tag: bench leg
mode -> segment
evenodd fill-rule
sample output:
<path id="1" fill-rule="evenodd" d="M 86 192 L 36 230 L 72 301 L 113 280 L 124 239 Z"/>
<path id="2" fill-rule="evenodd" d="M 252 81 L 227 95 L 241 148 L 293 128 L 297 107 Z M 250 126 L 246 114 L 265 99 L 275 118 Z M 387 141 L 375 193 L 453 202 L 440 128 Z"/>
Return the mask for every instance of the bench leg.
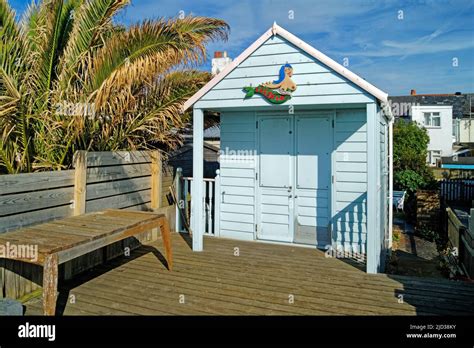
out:
<path id="1" fill-rule="evenodd" d="M 163 218 L 160 226 L 164 247 L 165 247 L 166 257 L 168 265 L 168 268 L 171 272 L 173 265 L 172 249 L 171 244 L 171 235 L 169 226 L 167 218 Z"/>
<path id="2" fill-rule="evenodd" d="M 58 276 L 58 259 L 57 254 L 53 254 L 49 255 L 46 255 L 44 263 L 43 274 L 43 305 L 44 315 L 55 315 L 56 309 L 57 294 Z"/>

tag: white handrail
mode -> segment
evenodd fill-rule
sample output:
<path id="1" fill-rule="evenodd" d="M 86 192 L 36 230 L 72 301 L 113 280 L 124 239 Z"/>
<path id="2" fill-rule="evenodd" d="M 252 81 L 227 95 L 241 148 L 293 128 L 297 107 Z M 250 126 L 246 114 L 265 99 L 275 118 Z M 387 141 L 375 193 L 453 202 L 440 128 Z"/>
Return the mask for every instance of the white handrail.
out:
<path id="1" fill-rule="evenodd" d="M 216 178 L 203 178 L 203 190 L 204 198 L 203 211 L 202 211 L 204 218 L 204 234 L 214 236 L 219 227 L 218 220 L 219 215 L 218 210 L 219 207 L 215 197 L 218 197 L 218 188 L 220 191 L 220 186 L 216 180 L 219 176 L 218 171 L 215 173 L 217 174 Z M 177 208 L 176 215 L 177 221 L 176 225 L 179 232 L 185 232 L 185 225 L 182 220 L 184 215 L 186 219 L 186 212 L 190 211 L 188 195 L 192 194 L 192 187 L 193 177 L 186 177 L 180 176 L 182 169 L 178 167 L 177 171 L 176 188 L 177 199 L 182 206 Z M 194 220 L 192 212 L 190 225 L 191 227 Z M 183 213 L 179 212 L 180 207 L 183 211 Z"/>

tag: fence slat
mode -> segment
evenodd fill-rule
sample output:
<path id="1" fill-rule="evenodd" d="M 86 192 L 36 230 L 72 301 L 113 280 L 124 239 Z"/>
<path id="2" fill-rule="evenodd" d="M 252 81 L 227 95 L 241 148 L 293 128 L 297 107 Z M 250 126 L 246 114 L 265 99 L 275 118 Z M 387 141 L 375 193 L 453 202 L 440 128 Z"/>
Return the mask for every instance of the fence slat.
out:
<path id="1" fill-rule="evenodd" d="M 213 217 L 214 205 L 214 198 L 213 194 L 214 188 L 214 182 L 208 182 L 209 184 L 209 192 L 208 196 L 209 200 L 209 207 L 208 224 L 209 234 L 214 235 L 213 227 L 213 223 L 214 215 Z"/>
<path id="2" fill-rule="evenodd" d="M 181 211 L 184 207 L 181 202 L 182 202 L 182 184 L 181 186 L 182 178 L 182 168 L 177 168 L 175 177 L 174 182 L 174 186 L 176 194 L 176 231 L 179 232 L 183 232 L 183 225 L 181 216 Z"/>
<path id="3" fill-rule="evenodd" d="M 445 179 L 440 182 L 440 190 L 441 198 L 446 200 L 448 202 L 453 202 L 459 204 L 470 204 L 473 199 L 474 201 L 474 180 L 468 179 Z"/>
<path id="4" fill-rule="evenodd" d="M 57 171 L 52 174 L 52 172 L 46 172 L 28 173 L 20 174 L 0 175 L 0 195 L 3 195 L 15 193 L 16 194 L 24 192 L 40 190 L 44 190 L 75 185 L 74 184 L 74 170 L 67 170 L 63 171 Z"/>

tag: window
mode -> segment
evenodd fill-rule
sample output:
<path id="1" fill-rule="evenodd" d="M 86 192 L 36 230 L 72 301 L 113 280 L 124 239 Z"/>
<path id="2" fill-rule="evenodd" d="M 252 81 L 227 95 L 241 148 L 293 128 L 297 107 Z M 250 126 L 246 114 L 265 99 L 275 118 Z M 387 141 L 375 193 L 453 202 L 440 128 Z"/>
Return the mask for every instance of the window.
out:
<path id="1" fill-rule="evenodd" d="M 441 158 L 441 151 L 439 150 L 431 150 L 433 151 L 429 151 L 429 163 L 432 165 L 436 165 L 438 160 L 442 159 Z"/>
<path id="2" fill-rule="evenodd" d="M 425 112 L 423 113 L 424 117 L 424 124 L 425 126 L 434 127 L 439 127 L 441 126 L 440 121 L 440 113 L 438 112 Z"/>

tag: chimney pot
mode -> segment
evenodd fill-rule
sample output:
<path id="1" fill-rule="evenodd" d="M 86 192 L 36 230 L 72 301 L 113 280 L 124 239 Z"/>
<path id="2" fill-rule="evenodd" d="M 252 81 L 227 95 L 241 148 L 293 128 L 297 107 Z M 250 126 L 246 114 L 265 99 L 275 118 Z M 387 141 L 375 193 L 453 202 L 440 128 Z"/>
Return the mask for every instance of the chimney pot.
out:
<path id="1" fill-rule="evenodd" d="M 223 54 L 221 51 L 215 51 L 214 54 L 214 58 L 222 58 Z"/>
<path id="2" fill-rule="evenodd" d="M 414 89 L 412 89 L 410 93 L 410 95 L 414 96 L 415 94 L 416 96 L 416 90 Z"/>

